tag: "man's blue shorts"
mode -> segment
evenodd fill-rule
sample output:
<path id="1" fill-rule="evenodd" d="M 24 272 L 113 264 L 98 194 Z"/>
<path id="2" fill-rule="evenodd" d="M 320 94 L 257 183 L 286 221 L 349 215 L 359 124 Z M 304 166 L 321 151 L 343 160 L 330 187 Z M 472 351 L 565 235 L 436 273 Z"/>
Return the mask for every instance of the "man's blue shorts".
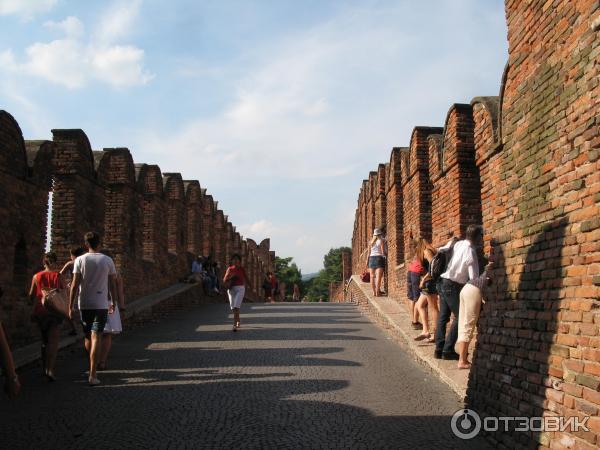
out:
<path id="1" fill-rule="evenodd" d="M 107 321 L 108 315 L 108 309 L 84 309 L 80 311 L 81 316 L 81 320 L 84 332 L 86 335 L 93 331 L 97 333 L 103 333 Z"/>

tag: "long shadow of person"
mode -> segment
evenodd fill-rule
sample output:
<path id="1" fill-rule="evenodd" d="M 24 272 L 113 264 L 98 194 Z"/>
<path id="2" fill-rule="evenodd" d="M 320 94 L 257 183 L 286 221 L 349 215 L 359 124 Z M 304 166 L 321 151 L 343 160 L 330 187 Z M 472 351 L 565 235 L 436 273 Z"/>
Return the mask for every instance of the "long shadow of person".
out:
<path id="1" fill-rule="evenodd" d="M 467 392 L 466 405 L 486 416 L 539 417 L 549 413 L 559 413 L 563 410 L 559 401 L 563 379 L 562 361 L 570 356 L 570 349 L 557 336 L 559 312 L 564 302 L 563 281 L 565 262 L 563 250 L 568 222 L 568 217 L 561 217 L 544 225 L 528 247 L 518 246 L 506 236 L 502 240 L 513 245 L 505 246 L 494 240 L 494 286 L 483 308 L 479 322 L 477 342 Z M 534 448 L 548 439 L 543 432 L 515 431 L 516 422 L 511 422 L 508 431 L 489 432 L 488 436 L 493 442 L 511 447 L 522 446 Z"/>

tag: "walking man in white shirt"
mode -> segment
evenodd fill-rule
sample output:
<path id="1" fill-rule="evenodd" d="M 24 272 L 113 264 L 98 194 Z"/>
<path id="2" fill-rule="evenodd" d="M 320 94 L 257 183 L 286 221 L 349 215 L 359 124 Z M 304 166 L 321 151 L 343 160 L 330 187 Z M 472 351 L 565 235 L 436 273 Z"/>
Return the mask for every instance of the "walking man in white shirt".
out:
<path id="1" fill-rule="evenodd" d="M 434 357 L 438 359 L 458 360 L 459 356 L 454 349 L 458 335 L 459 296 L 462 288 L 467 282 L 479 276 L 479 268 L 476 247 L 482 244 L 483 232 L 481 226 L 469 225 L 466 231 L 466 239 L 456 242 L 453 248 L 452 256 L 444 273 L 442 273 L 437 285 L 440 296 L 440 310 L 435 338 L 436 345 Z M 445 330 L 452 314 L 455 316 L 447 336 Z"/>
<path id="2" fill-rule="evenodd" d="M 110 312 L 114 311 L 117 298 L 116 272 L 113 260 L 100 252 L 100 236 L 94 232 L 88 232 L 85 236 L 85 242 L 89 252 L 76 258 L 73 268 L 73 277 L 69 299 L 70 318 L 72 319 L 74 314 L 73 306 L 76 295 L 78 299 L 82 323 L 85 335 L 85 347 L 89 354 L 90 360 L 90 366 L 88 382 L 91 387 L 100 383 L 96 376 L 97 367 L 99 360 L 102 335 L 107 320 L 110 306 Z"/>

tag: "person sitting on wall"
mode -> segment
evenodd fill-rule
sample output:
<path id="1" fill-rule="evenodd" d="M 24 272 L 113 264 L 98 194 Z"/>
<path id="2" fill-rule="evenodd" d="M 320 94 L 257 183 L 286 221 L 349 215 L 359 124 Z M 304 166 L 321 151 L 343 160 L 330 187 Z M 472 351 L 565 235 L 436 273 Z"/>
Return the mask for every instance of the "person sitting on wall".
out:
<path id="1" fill-rule="evenodd" d="M 219 292 L 216 288 L 218 279 L 216 279 L 215 272 L 213 265 L 212 257 L 210 255 L 203 258 L 203 265 L 202 269 L 203 281 L 203 285 L 204 291 L 207 296 L 211 296 Z"/>
<path id="2" fill-rule="evenodd" d="M 213 282 L 213 289 L 215 293 L 220 294 L 220 287 L 221 289 L 219 278 L 220 272 L 220 268 L 218 262 L 214 261 L 211 265 L 211 278 Z"/>
<path id="3" fill-rule="evenodd" d="M 188 278 L 188 282 L 194 283 L 197 282 L 201 282 L 202 280 L 202 270 L 203 272 L 202 260 L 201 256 L 197 256 L 193 261 L 191 267 L 191 274 Z"/>

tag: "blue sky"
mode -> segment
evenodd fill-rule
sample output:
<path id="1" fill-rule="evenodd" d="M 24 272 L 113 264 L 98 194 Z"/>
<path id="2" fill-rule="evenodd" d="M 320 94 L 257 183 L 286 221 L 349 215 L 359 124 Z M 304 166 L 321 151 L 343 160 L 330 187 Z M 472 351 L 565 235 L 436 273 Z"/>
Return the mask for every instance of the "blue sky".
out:
<path id="1" fill-rule="evenodd" d="M 179 171 L 185 179 L 199 179 L 244 236 L 260 240 L 269 236 L 278 255 L 293 256 L 305 273 L 317 271 L 328 248 L 349 244 L 360 182 L 381 162 L 387 162 L 392 147 L 407 145 L 414 125 L 442 126 L 451 103 L 468 102 L 476 95 L 497 95 L 507 50 L 503 0 L 298 1 L 272 0 L 255 1 L 129 0 L 104 1 L 44 0 L 0 0 L 0 108 L 9 111 L 18 120 L 26 139 L 51 138 L 51 128 L 83 128 L 95 149 L 120 146 L 129 148 L 136 162 L 158 163 L 164 172 Z"/>

